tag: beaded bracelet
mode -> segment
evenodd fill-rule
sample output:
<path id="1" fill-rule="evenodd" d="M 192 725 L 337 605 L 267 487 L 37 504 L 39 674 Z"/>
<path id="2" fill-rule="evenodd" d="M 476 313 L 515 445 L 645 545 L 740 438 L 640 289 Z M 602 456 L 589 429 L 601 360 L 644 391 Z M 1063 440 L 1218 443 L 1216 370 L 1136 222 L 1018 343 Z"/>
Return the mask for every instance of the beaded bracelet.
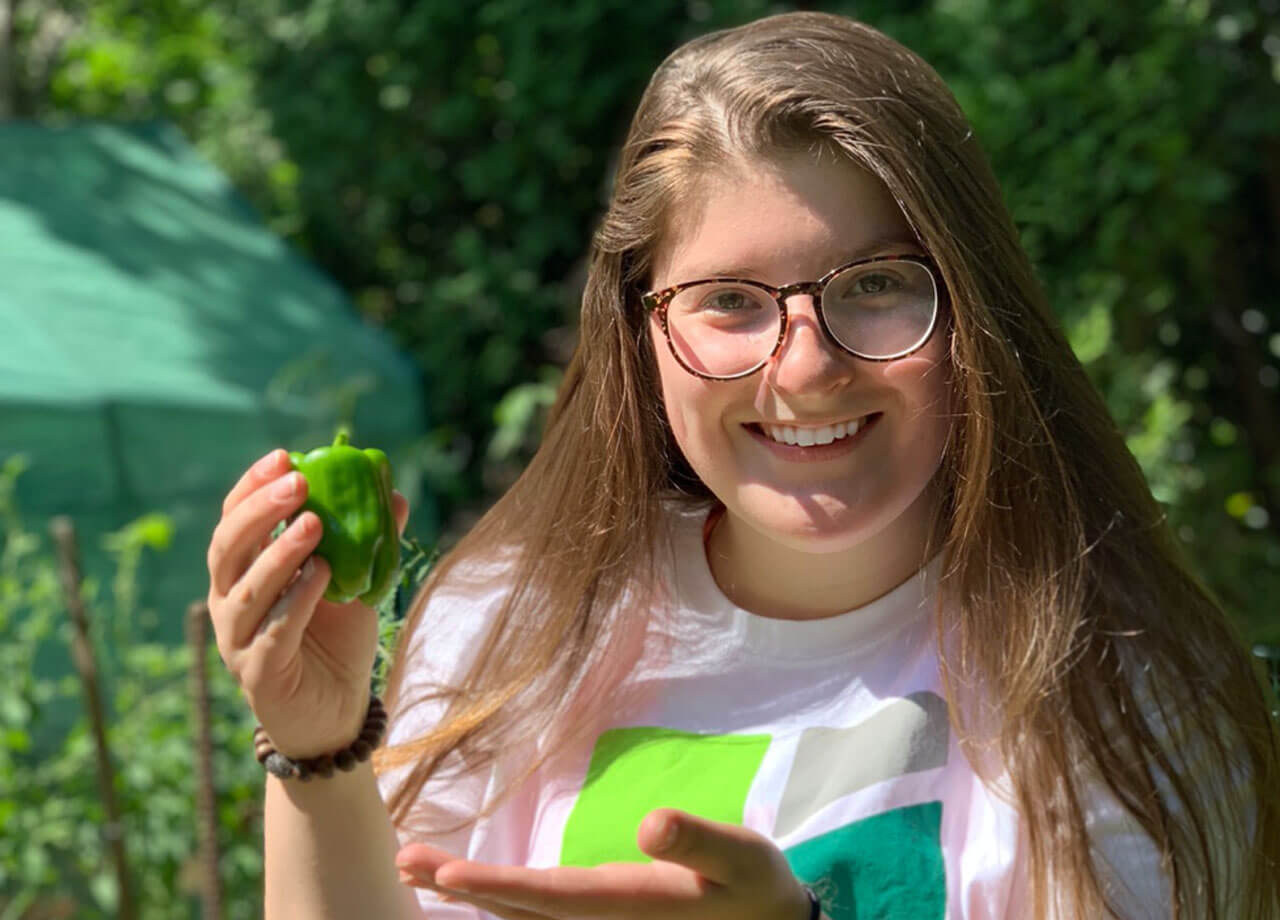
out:
<path id="1" fill-rule="evenodd" d="M 267 772 L 281 779 L 295 778 L 305 782 L 313 776 L 331 777 L 336 769 L 349 772 L 362 762 L 367 761 L 381 741 L 387 722 L 387 715 L 382 703 L 376 695 L 371 695 L 366 717 L 358 737 L 347 747 L 334 753 L 304 760 L 293 760 L 275 750 L 263 727 L 259 723 L 254 731 L 254 743 L 256 756 Z"/>

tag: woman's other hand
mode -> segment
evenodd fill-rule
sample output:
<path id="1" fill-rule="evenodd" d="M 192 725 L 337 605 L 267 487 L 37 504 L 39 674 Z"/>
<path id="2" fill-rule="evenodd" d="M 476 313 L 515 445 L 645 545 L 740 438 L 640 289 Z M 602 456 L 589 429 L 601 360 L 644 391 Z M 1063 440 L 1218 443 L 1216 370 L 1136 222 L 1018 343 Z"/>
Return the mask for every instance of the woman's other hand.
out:
<path id="1" fill-rule="evenodd" d="M 412 886 L 433 889 L 449 900 L 469 903 L 506 920 L 567 920 L 571 918 L 617 918 L 621 920 L 807 920 L 812 906 L 781 851 L 763 835 L 736 825 L 715 822 L 673 809 L 658 809 L 645 816 L 636 837 L 641 850 L 655 859 L 652 863 L 614 863 L 591 867 L 560 867 L 545 869 L 484 864 L 458 859 L 433 847 L 415 843 L 404 847 L 396 858 L 402 881 Z"/>

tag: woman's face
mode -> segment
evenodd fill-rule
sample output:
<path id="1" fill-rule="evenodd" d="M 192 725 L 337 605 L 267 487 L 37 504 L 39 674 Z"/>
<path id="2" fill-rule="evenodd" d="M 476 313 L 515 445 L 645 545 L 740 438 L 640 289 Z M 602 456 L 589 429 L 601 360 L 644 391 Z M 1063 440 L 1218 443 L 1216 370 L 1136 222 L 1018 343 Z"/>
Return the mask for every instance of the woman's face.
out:
<path id="1" fill-rule="evenodd" d="M 703 380 L 685 371 L 672 355 L 655 312 L 650 321 L 666 411 L 674 436 L 692 468 L 738 522 L 771 541 L 810 554 L 848 551 L 879 535 L 891 537 L 884 545 L 903 546 L 903 528 L 918 528 L 931 516 L 935 499 L 930 485 L 938 469 L 948 431 L 948 343 L 943 322 L 924 346 L 906 357 L 878 364 L 846 354 L 824 336 L 810 295 L 795 295 L 788 300 L 789 325 L 785 341 L 767 365 L 749 377 L 728 381 Z M 706 180 L 693 211 L 678 216 L 676 227 L 655 254 L 652 289 L 714 276 L 748 277 L 776 286 L 819 278 L 840 264 L 876 254 L 924 253 L 896 203 L 879 179 L 850 163 L 797 155 Z M 817 427 L 854 419 L 862 420 L 858 433 L 822 447 L 779 446 L 766 435 L 767 426 Z"/>

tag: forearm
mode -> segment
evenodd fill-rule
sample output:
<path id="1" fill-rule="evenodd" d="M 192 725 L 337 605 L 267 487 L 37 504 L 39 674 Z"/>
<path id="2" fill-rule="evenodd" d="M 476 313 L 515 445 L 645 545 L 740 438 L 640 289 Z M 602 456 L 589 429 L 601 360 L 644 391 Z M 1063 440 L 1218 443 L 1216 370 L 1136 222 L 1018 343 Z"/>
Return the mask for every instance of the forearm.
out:
<path id="1" fill-rule="evenodd" d="M 346 920 L 359 916 L 404 920 L 421 920 L 423 915 L 410 888 L 400 883 L 394 861 L 398 842 L 369 763 L 361 763 L 350 773 L 336 772 L 331 778 L 318 778 L 305 783 L 296 780 L 282 781 L 268 775 L 265 802 L 265 920 Z"/>

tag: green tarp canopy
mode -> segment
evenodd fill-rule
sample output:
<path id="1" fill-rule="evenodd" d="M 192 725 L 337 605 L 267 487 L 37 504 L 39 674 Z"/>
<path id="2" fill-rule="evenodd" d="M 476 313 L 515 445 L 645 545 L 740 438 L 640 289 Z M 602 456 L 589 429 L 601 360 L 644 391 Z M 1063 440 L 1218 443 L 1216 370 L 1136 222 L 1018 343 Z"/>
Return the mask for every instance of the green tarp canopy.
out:
<path id="1" fill-rule="evenodd" d="M 29 465 L 18 481 L 17 501 L 30 529 L 43 529 L 53 514 L 70 514 L 76 522 L 86 572 L 100 579 L 111 577 L 102 536 L 153 510 L 170 515 L 176 527 L 171 549 L 144 562 L 140 602 L 158 613 L 155 639 L 177 639 L 186 603 L 207 593 L 206 548 L 225 493 L 247 465 L 276 445 L 301 450 L 329 442 L 339 419 L 353 419 L 355 443 L 382 446 L 394 459 L 422 435 L 425 422 L 419 383 L 412 364 L 383 332 L 365 323 L 340 289 L 267 228 L 234 189 L 167 124 L 119 125 L 86 122 L 58 127 L 10 121 L 0 128 L 0 459 L 22 453 Z M 414 507 L 419 534 L 432 509 Z"/>

